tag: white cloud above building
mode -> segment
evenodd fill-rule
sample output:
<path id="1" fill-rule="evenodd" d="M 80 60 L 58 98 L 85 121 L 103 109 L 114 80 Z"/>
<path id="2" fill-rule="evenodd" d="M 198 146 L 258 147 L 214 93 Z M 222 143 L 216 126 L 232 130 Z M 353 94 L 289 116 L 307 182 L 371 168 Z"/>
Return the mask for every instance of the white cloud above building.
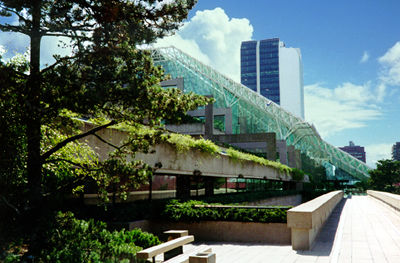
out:
<path id="1" fill-rule="evenodd" d="M 382 98 L 382 92 L 379 88 L 374 90 L 369 84 L 361 85 L 357 85 L 347 82 L 333 89 L 327 88 L 322 84 L 305 85 L 305 98 L 306 120 L 314 124 L 322 137 L 325 138 L 336 134 L 347 129 L 361 128 L 366 126 L 368 121 L 375 120 L 382 116 L 382 109 L 376 104 L 379 102 L 378 98 Z"/>
<path id="2" fill-rule="evenodd" d="M 396 43 L 395 42 L 394 46 L 389 49 L 383 56 L 378 59 L 379 63 L 382 65 L 383 69 L 380 75 L 380 79 L 385 83 L 388 85 L 396 86 L 400 86 L 400 41 Z"/>
<path id="3" fill-rule="evenodd" d="M 209 65 L 236 81 L 240 82 L 240 46 L 242 41 L 252 39 L 253 28 L 248 19 L 244 18 L 230 18 L 222 8 L 216 8 L 212 10 L 197 11 L 195 15 L 187 22 L 183 26 L 176 34 L 159 40 L 154 46 L 159 47 L 173 45 L 192 56 Z"/>

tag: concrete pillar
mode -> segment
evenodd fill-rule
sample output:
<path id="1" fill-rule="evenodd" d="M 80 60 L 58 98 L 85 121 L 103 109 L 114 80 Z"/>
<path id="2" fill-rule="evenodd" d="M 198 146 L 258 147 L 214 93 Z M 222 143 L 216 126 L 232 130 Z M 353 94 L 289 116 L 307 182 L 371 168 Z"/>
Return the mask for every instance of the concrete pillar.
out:
<path id="1" fill-rule="evenodd" d="M 240 134 L 246 134 L 247 132 L 247 122 L 246 117 L 242 117 L 244 116 L 240 117 L 239 118 L 240 130 Z"/>
<path id="2" fill-rule="evenodd" d="M 190 197 L 190 176 L 188 175 L 178 175 L 176 181 L 176 198 L 187 199 L 191 198 Z"/>
<path id="3" fill-rule="evenodd" d="M 297 149 L 296 148 L 294 153 L 295 157 L 295 161 L 296 165 L 295 167 L 298 169 L 302 169 L 301 155 L 301 151 Z"/>
<path id="4" fill-rule="evenodd" d="M 291 145 L 287 147 L 288 164 L 288 166 L 292 168 L 296 168 L 296 162 L 295 149 L 293 145 Z"/>
<path id="5" fill-rule="evenodd" d="M 214 184 L 215 178 L 211 177 L 204 177 L 203 180 L 204 178 L 205 188 L 205 195 L 208 196 L 213 196 L 214 194 Z"/>
<path id="6" fill-rule="evenodd" d="M 276 152 L 280 154 L 279 155 L 280 163 L 284 164 L 288 164 L 287 151 L 287 145 L 285 140 L 276 140 Z"/>
<path id="7" fill-rule="evenodd" d="M 272 161 L 276 161 L 277 157 L 276 155 L 277 151 L 277 142 L 276 138 L 275 133 L 268 133 L 269 136 L 267 136 L 266 147 L 266 157 L 267 159 Z M 273 135 L 271 136 L 270 134 L 271 134 Z"/>
<path id="8" fill-rule="evenodd" d="M 232 126 L 232 110 L 231 108 L 227 108 L 226 110 L 225 117 L 225 134 L 232 134 L 233 131 Z"/>
<path id="9" fill-rule="evenodd" d="M 214 123 L 214 122 L 213 103 L 210 103 L 205 106 L 205 133 L 204 137 L 207 139 L 211 139 L 213 135 Z M 208 97 L 212 98 L 212 96 L 210 95 L 205 96 Z"/>

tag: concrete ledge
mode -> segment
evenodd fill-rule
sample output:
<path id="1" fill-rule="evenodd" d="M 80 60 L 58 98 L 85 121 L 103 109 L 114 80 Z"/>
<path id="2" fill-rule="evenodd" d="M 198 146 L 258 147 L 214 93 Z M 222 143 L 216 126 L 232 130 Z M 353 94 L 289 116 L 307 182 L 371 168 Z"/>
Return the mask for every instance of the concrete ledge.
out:
<path id="1" fill-rule="evenodd" d="M 343 199 L 343 191 L 333 191 L 291 209 L 287 212 L 287 224 L 290 229 L 291 227 L 291 238 L 292 248 L 295 250 L 310 250 L 317 235 L 335 207 Z"/>
<path id="2" fill-rule="evenodd" d="M 398 211 L 400 211 L 400 195 L 384 192 L 371 190 L 367 190 L 367 194 L 370 196 L 375 198 L 385 203 Z"/>
<path id="3" fill-rule="evenodd" d="M 158 235 L 162 235 L 165 230 L 172 229 L 187 229 L 191 235 L 195 236 L 197 241 L 242 242 L 256 242 L 261 243 L 286 245 L 290 244 L 290 231 L 285 223 L 263 223 L 243 222 L 221 221 L 205 221 L 189 223 L 190 222 L 171 222 L 147 220 L 142 220 L 129 223 L 129 229 L 140 228 L 145 231 Z"/>

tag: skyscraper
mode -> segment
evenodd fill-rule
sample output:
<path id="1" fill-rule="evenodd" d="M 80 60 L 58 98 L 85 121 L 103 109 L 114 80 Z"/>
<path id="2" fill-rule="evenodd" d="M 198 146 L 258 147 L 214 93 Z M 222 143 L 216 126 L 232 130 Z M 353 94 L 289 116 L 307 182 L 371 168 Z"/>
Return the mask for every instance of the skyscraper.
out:
<path id="1" fill-rule="evenodd" d="M 364 162 L 365 164 L 366 160 L 366 154 L 363 146 L 356 146 L 352 140 L 351 142 L 350 140 L 349 145 L 350 146 L 338 147 L 342 150 L 348 153 L 354 157 Z"/>
<path id="2" fill-rule="evenodd" d="M 400 161 L 400 142 L 396 142 L 392 147 L 392 159 L 395 160 Z"/>
<path id="3" fill-rule="evenodd" d="M 304 99 L 303 74 L 300 49 L 296 48 L 286 48 L 284 43 L 277 38 L 258 41 L 244 41 L 241 45 L 241 83 L 256 92 L 278 104 L 295 115 L 304 119 Z"/>

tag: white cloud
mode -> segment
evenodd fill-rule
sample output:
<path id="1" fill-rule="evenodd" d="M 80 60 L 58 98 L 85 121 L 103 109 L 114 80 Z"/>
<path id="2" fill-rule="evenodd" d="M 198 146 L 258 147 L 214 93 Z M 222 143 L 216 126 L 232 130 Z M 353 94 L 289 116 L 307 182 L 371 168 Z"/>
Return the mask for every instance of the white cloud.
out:
<path id="1" fill-rule="evenodd" d="M 248 19 L 229 18 L 223 9 L 219 8 L 211 10 L 197 11 L 195 15 L 190 21 L 186 22 L 182 28 L 174 35 L 160 40 L 156 43 L 155 47 L 174 45 L 183 51 L 215 68 L 222 73 L 237 81 L 240 81 L 240 45 L 243 40 L 250 40 L 253 32 L 253 28 Z"/>
<path id="2" fill-rule="evenodd" d="M 366 51 L 365 50 L 360 60 L 360 63 L 364 63 L 368 61 L 370 56 L 368 52 Z"/>
<path id="3" fill-rule="evenodd" d="M 368 84 L 362 86 L 349 83 L 345 83 L 334 89 L 325 88 L 321 84 L 317 84 L 305 86 L 305 96 L 306 120 L 313 123 L 322 137 L 328 137 L 341 131 L 347 129 L 351 129 L 365 127 L 367 121 L 374 120 L 382 115 L 381 110 L 376 104 L 379 96 L 382 97 L 382 91 L 378 89 L 374 91 Z"/>
<path id="4" fill-rule="evenodd" d="M 389 85 L 400 86 L 400 41 L 399 41 L 392 47 L 381 57 L 378 60 L 381 64 L 383 66 L 383 70 L 380 77 L 383 82 Z"/>
<path id="5" fill-rule="evenodd" d="M 7 51 L 4 46 L 0 45 L 0 56 L 4 56 L 2 55 L 5 54 Z"/>
<path id="6" fill-rule="evenodd" d="M 394 143 L 383 143 L 379 144 L 374 144 L 365 146 L 366 156 L 366 160 L 368 165 L 373 168 L 376 168 L 376 162 L 379 160 L 386 159 L 390 159 L 391 157 L 391 148 L 393 144 Z"/>

